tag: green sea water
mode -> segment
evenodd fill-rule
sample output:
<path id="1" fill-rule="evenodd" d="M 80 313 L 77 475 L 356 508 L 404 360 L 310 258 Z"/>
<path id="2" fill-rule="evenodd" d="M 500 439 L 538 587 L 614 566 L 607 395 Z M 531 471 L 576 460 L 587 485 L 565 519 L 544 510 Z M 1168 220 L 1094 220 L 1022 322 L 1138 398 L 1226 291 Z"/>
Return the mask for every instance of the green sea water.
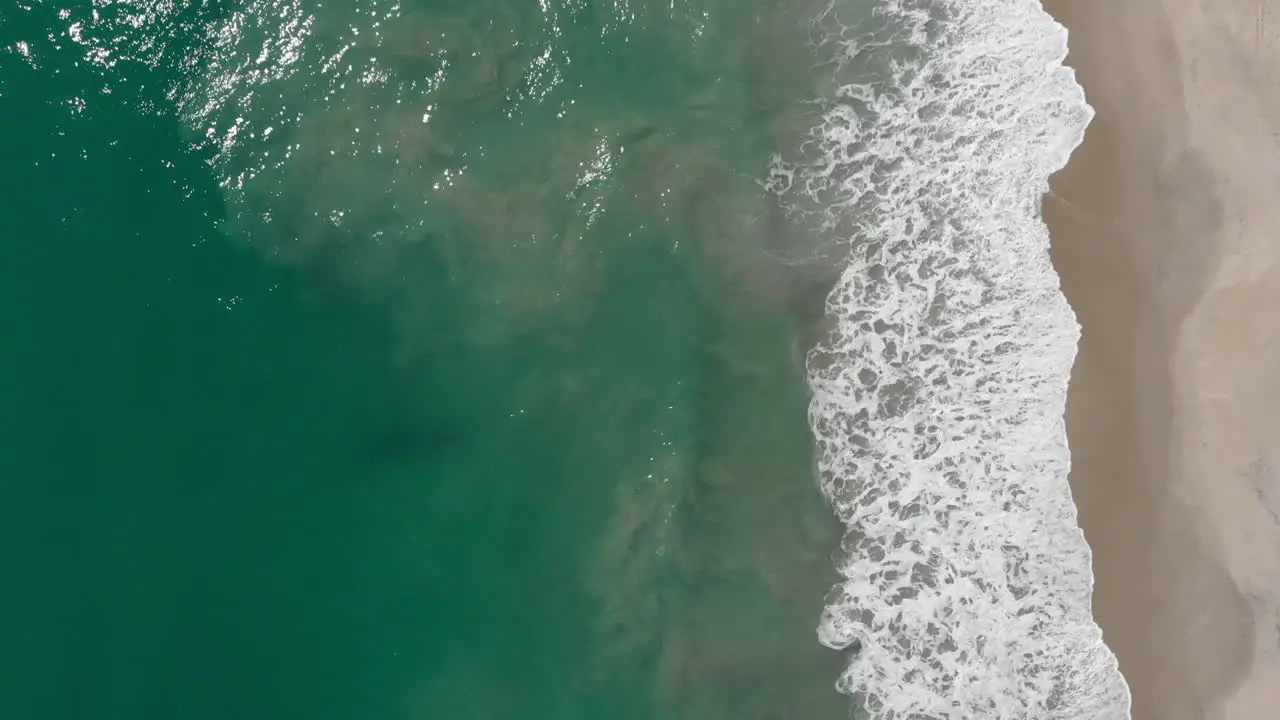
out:
<path id="1" fill-rule="evenodd" d="M 227 718 L 683 719 L 844 717 L 847 702 L 832 689 L 843 661 L 814 638 L 839 534 L 814 482 L 803 363 L 832 274 L 762 186 L 771 156 L 792 146 L 809 125 L 814 66 L 802 21 L 811 8 L 793 0 L 535 3 L 531 0 L 416 0 L 404 3 L 93 3 L 67 10 L 34 3 L 0 9 L 0 154 L 5 222 L 0 270 L 0 538 L 6 578 L 0 596 L 0 717 L 13 720 Z M 262 47 L 291 16 L 310 23 L 287 73 L 261 78 L 235 53 Z"/>

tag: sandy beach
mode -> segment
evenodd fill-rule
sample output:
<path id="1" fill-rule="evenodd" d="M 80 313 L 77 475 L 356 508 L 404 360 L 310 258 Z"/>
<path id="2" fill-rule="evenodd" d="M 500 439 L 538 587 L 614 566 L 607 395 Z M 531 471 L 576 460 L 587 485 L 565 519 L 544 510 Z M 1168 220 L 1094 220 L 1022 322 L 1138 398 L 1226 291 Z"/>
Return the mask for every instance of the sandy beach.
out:
<path id="1" fill-rule="evenodd" d="M 1094 552 L 1094 613 L 1132 689 L 1134 720 L 1262 720 L 1280 716 L 1280 378 L 1280 0 L 1045 0 L 1046 8 L 1071 31 L 1069 59 L 1097 115 L 1067 168 L 1054 177 L 1044 210 L 1064 288 L 1083 329 L 1068 400 L 1067 423 L 1073 456 L 1072 483 L 1084 532 Z"/>

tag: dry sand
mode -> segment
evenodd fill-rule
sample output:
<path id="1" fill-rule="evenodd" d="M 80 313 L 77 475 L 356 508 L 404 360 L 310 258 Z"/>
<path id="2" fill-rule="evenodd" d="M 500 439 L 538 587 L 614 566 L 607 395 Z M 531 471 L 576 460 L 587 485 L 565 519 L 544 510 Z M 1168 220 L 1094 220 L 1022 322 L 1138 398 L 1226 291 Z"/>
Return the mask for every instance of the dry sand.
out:
<path id="1" fill-rule="evenodd" d="M 1046 8 L 1070 30 L 1071 64 L 1097 114 L 1082 146 L 1053 181 L 1054 194 L 1045 203 L 1055 261 L 1084 331 L 1069 393 L 1067 420 L 1073 456 L 1072 484 L 1086 536 L 1095 553 L 1095 615 L 1132 688 L 1134 720 L 1280 719 L 1280 0 L 1045 0 Z"/>

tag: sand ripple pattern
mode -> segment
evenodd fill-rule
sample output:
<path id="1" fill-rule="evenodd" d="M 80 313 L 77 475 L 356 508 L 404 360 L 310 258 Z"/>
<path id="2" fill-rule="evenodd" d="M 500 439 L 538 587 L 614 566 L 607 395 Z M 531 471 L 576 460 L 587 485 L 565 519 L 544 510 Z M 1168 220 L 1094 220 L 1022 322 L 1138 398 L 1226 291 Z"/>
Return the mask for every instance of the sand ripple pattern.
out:
<path id="1" fill-rule="evenodd" d="M 1048 234 L 1038 212 L 1047 181 L 1080 142 L 1092 113 L 1072 72 L 1063 66 L 1067 34 L 1033 0 L 887 0 L 855 20 L 849 8 L 836 5 L 814 23 L 820 51 L 835 58 L 825 113 L 798 160 L 778 160 L 771 182 L 800 218 L 840 241 L 848 264 L 827 302 L 833 328 L 808 357 L 821 482 L 847 529 L 838 566 L 845 580 L 833 590 L 818 633 L 823 644 L 851 651 L 852 661 L 839 683 L 868 717 L 884 720 L 1095 720 L 1128 718 L 1129 691 L 1091 616 L 1090 551 L 1079 528 L 1067 481 L 1069 458 L 1062 415 L 1078 329 L 1048 256 Z"/>

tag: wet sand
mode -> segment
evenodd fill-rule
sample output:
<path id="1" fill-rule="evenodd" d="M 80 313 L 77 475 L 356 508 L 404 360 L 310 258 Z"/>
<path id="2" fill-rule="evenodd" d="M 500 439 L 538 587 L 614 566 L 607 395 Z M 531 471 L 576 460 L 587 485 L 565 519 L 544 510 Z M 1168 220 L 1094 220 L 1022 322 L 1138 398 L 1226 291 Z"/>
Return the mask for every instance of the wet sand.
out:
<path id="1" fill-rule="evenodd" d="M 1063 285 L 1083 330 L 1068 400 L 1067 421 L 1073 456 L 1072 483 L 1084 532 L 1094 552 L 1095 615 L 1132 689 L 1134 720 L 1261 720 L 1275 717 L 1280 704 L 1280 0 L 1046 0 L 1045 6 L 1071 32 L 1069 60 L 1098 115 L 1067 168 L 1055 176 L 1044 208 Z"/>

